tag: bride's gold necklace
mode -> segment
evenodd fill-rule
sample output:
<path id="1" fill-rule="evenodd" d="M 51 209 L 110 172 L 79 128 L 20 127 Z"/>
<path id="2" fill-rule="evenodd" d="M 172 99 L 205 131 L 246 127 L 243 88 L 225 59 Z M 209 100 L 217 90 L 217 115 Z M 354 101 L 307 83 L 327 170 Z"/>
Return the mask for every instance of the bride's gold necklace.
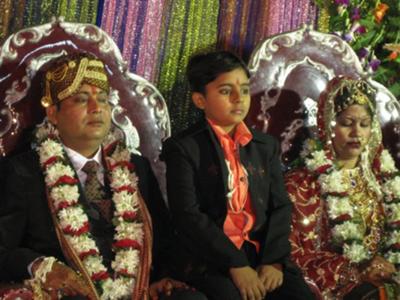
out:
<path id="1" fill-rule="evenodd" d="M 351 186 L 349 193 L 349 200 L 354 209 L 355 214 L 353 218 L 362 220 L 362 231 L 365 232 L 364 245 L 370 249 L 370 251 L 375 252 L 381 237 L 381 233 L 383 222 L 380 211 L 382 209 L 376 193 L 369 188 L 365 178 L 363 178 L 362 172 L 360 166 L 353 169 L 344 169 L 342 170 L 345 180 L 348 180 L 349 186 Z"/>

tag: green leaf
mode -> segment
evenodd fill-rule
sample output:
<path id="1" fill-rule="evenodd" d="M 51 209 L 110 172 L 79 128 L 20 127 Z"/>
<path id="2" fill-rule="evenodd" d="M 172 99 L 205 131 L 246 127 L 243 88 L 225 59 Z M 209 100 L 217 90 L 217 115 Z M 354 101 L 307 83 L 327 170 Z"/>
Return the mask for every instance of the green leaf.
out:
<path id="1" fill-rule="evenodd" d="M 397 99 L 399 99 L 400 93 L 400 84 L 399 82 L 394 84 L 387 88 L 389 88 L 389 89 Z M 385 85 L 386 84 L 382 83 L 383 84 Z"/>
<path id="2" fill-rule="evenodd" d="M 365 34 L 355 34 L 354 39 L 350 44 L 354 51 L 356 52 L 363 47 L 370 47 L 371 53 L 368 59 L 372 59 L 374 54 L 381 61 L 381 65 L 373 76 L 378 81 L 389 88 L 393 92 L 396 97 L 400 97 L 400 71 L 400 56 L 394 60 L 389 60 L 388 56 L 392 52 L 382 47 L 386 44 L 393 43 L 400 43 L 400 0 L 351 0 L 349 7 L 340 9 L 343 14 L 339 15 L 338 6 L 333 0 L 313 0 L 319 8 L 327 9 L 330 15 L 329 26 L 330 32 L 338 32 L 343 35 L 349 33 L 354 23 L 351 19 L 353 9 L 359 6 L 361 19 L 357 21 L 368 30 Z M 389 7 L 380 24 L 375 21 L 374 10 L 378 3 L 386 3 Z"/>

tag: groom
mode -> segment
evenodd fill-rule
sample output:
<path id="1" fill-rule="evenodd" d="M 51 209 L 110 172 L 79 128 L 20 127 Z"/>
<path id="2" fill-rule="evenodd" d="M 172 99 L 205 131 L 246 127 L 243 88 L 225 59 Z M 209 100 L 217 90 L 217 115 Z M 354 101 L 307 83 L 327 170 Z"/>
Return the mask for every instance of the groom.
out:
<path id="1" fill-rule="evenodd" d="M 168 214 L 156 180 L 148 162 L 145 158 L 129 154 L 122 141 L 109 141 L 111 125 L 111 109 L 108 99 L 110 87 L 106 70 L 102 61 L 88 54 L 76 54 L 57 59 L 46 71 L 44 81 L 44 94 L 42 101 L 49 123 L 37 131 L 36 149 L 11 158 L 6 165 L 5 192 L 0 204 L 0 280 L 19 281 L 30 278 L 29 283 L 36 294 L 53 299 L 69 296 L 82 296 L 92 299 L 145 299 L 149 296 L 153 299 L 165 297 L 169 299 L 203 299 L 200 294 L 187 289 L 186 284 L 167 278 L 161 279 L 160 265 L 157 260 L 163 253 L 161 237 L 168 236 Z M 149 286 L 152 249 L 155 263 L 152 269 L 153 284 Z M 152 241 L 152 226 L 154 230 L 154 248 Z"/>

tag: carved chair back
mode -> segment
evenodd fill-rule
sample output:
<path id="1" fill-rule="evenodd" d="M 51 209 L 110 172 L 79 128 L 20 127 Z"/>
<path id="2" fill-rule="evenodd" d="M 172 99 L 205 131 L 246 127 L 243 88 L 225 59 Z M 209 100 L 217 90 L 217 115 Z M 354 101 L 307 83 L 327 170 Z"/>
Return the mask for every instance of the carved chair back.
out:
<path id="1" fill-rule="evenodd" d="M 249 64 L 249 68 L 252 75 L 251 82 L 252 104 L 246 122 L 250 125 L 275 136 L 281 142 L 282 160 L 286 166 L 299 156 L 303 140 L 316 134 L 316 121 L 317 103 L 320 94 L 325 88 L 329 80 L 338 75 L 344 75 L 354 78 L 371 78 L 363 69 L 359 59 L 350 46 L 338 36 L 319 32 L 304 27 L 298 30 L 277 35 L 264 40 L 253 52 Z M 371 79 L 367 79 L 377 90 L 377 104 L 385 145 L 396 159 L 397 166 L 400 167 L 400 104 L 390 91 L 381 84 Z"/>
<path id="2" fill-rule="evenodd" d="M 122 130 L 127 144 L 131 152 L 140 153 L 149 159 L 158 178 L 164 187 L 164 166 L 159 160 L 158 156 L 161 149 L 162 141 L 170 135 L 170 124 L 168 112 L 164 99 L 157 89 L 149 82 L 143 78 L 130 72 L 127 64 L 123 59 L 119 49 L 108 34 L 96 26 L 89 24 L 69 23 L 64 21 L 60 18 L 46 24 L 22 30 L 8 37 L 0 49 L 0 156 L 6 156 L 28 146 L 26 137 L 36 125 L 43 120 L 45 113 L 40 103 L 42 93 L 38 75 L 43 65 L 64 54 L 84 51 L 93 54 L 103 60 L 110 74 L 111 100 L 113 107 L 112 116 L 113 124 Z"/>

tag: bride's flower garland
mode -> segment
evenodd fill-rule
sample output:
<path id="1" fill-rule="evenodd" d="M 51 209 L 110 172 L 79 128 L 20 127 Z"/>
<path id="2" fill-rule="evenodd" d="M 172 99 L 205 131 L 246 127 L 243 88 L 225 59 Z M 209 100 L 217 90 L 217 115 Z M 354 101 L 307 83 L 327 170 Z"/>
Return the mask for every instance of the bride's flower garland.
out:
<path id="1" fill-rule="evenodd" d="M 360 221 L 355 220 L 355 207 L 350 203 L 349 196 L 349 192 L 352 188 L 350 182 L 344 180 L 342 171 L 337 169 L 332 159 L 332 156 L 329 151 L 324 150 L 320 142 L 316 140 L 307 140 L 301 155 L 307 168 L 312 172 L 317 174 L 322 196 L 326 199 L 329 219 L 332 225 L 331 231 L 334 242 L 343 249 L 343 255 L 355 264 L 372 258 L 370 253 L 363 244 L 365 233 L 360 225 Z M 374 171 L 380 183 L 383 196 L 383 203 L 385 214 L 385 228 L 389 233 L 384 242 L 383 251 L 385 258 L 390 262 L 398 266 L 400 265 L 400 174 L 396 167 L 393 159 L 387 150 L 383 150 L 380 155 L 380 158 L 374 162 Z"/>
<path id="2" fill-rule="evenodd" d="M 115 226 L 115 230 L 113 248 L 116 256 L 111 265 L 114 274 L 110 274 L 104 265 L 103 260 L 93 238 L 90 233 L 90 227 L 88 217 L 82 206 L 78 201 L 79 197 L 78 180 L 54 128 L 48 123 L 39 128 L 36 135 L 38 143 L 37 150 L 45 177 L 45 182 L 48 190 L 48 194 L 52 202 L 66 239 L 78 255 L 95 285 L 102 299 L 119 299 L 128 297 L 132 292 L 140 261 L 140 253 L 143 240 L 143 224 L 138 214 L 139 206 L 137 194 L 137 177 L 133 170 L 133 166 L 130 162 L 130 153 L 121 142 L 108 137 L 108 142 L 103 145 L 104 153 L 111 153 L 105 157 L 110 167 L 111 177 L 112 200 L 115 207 L 113 222 Z"/>

